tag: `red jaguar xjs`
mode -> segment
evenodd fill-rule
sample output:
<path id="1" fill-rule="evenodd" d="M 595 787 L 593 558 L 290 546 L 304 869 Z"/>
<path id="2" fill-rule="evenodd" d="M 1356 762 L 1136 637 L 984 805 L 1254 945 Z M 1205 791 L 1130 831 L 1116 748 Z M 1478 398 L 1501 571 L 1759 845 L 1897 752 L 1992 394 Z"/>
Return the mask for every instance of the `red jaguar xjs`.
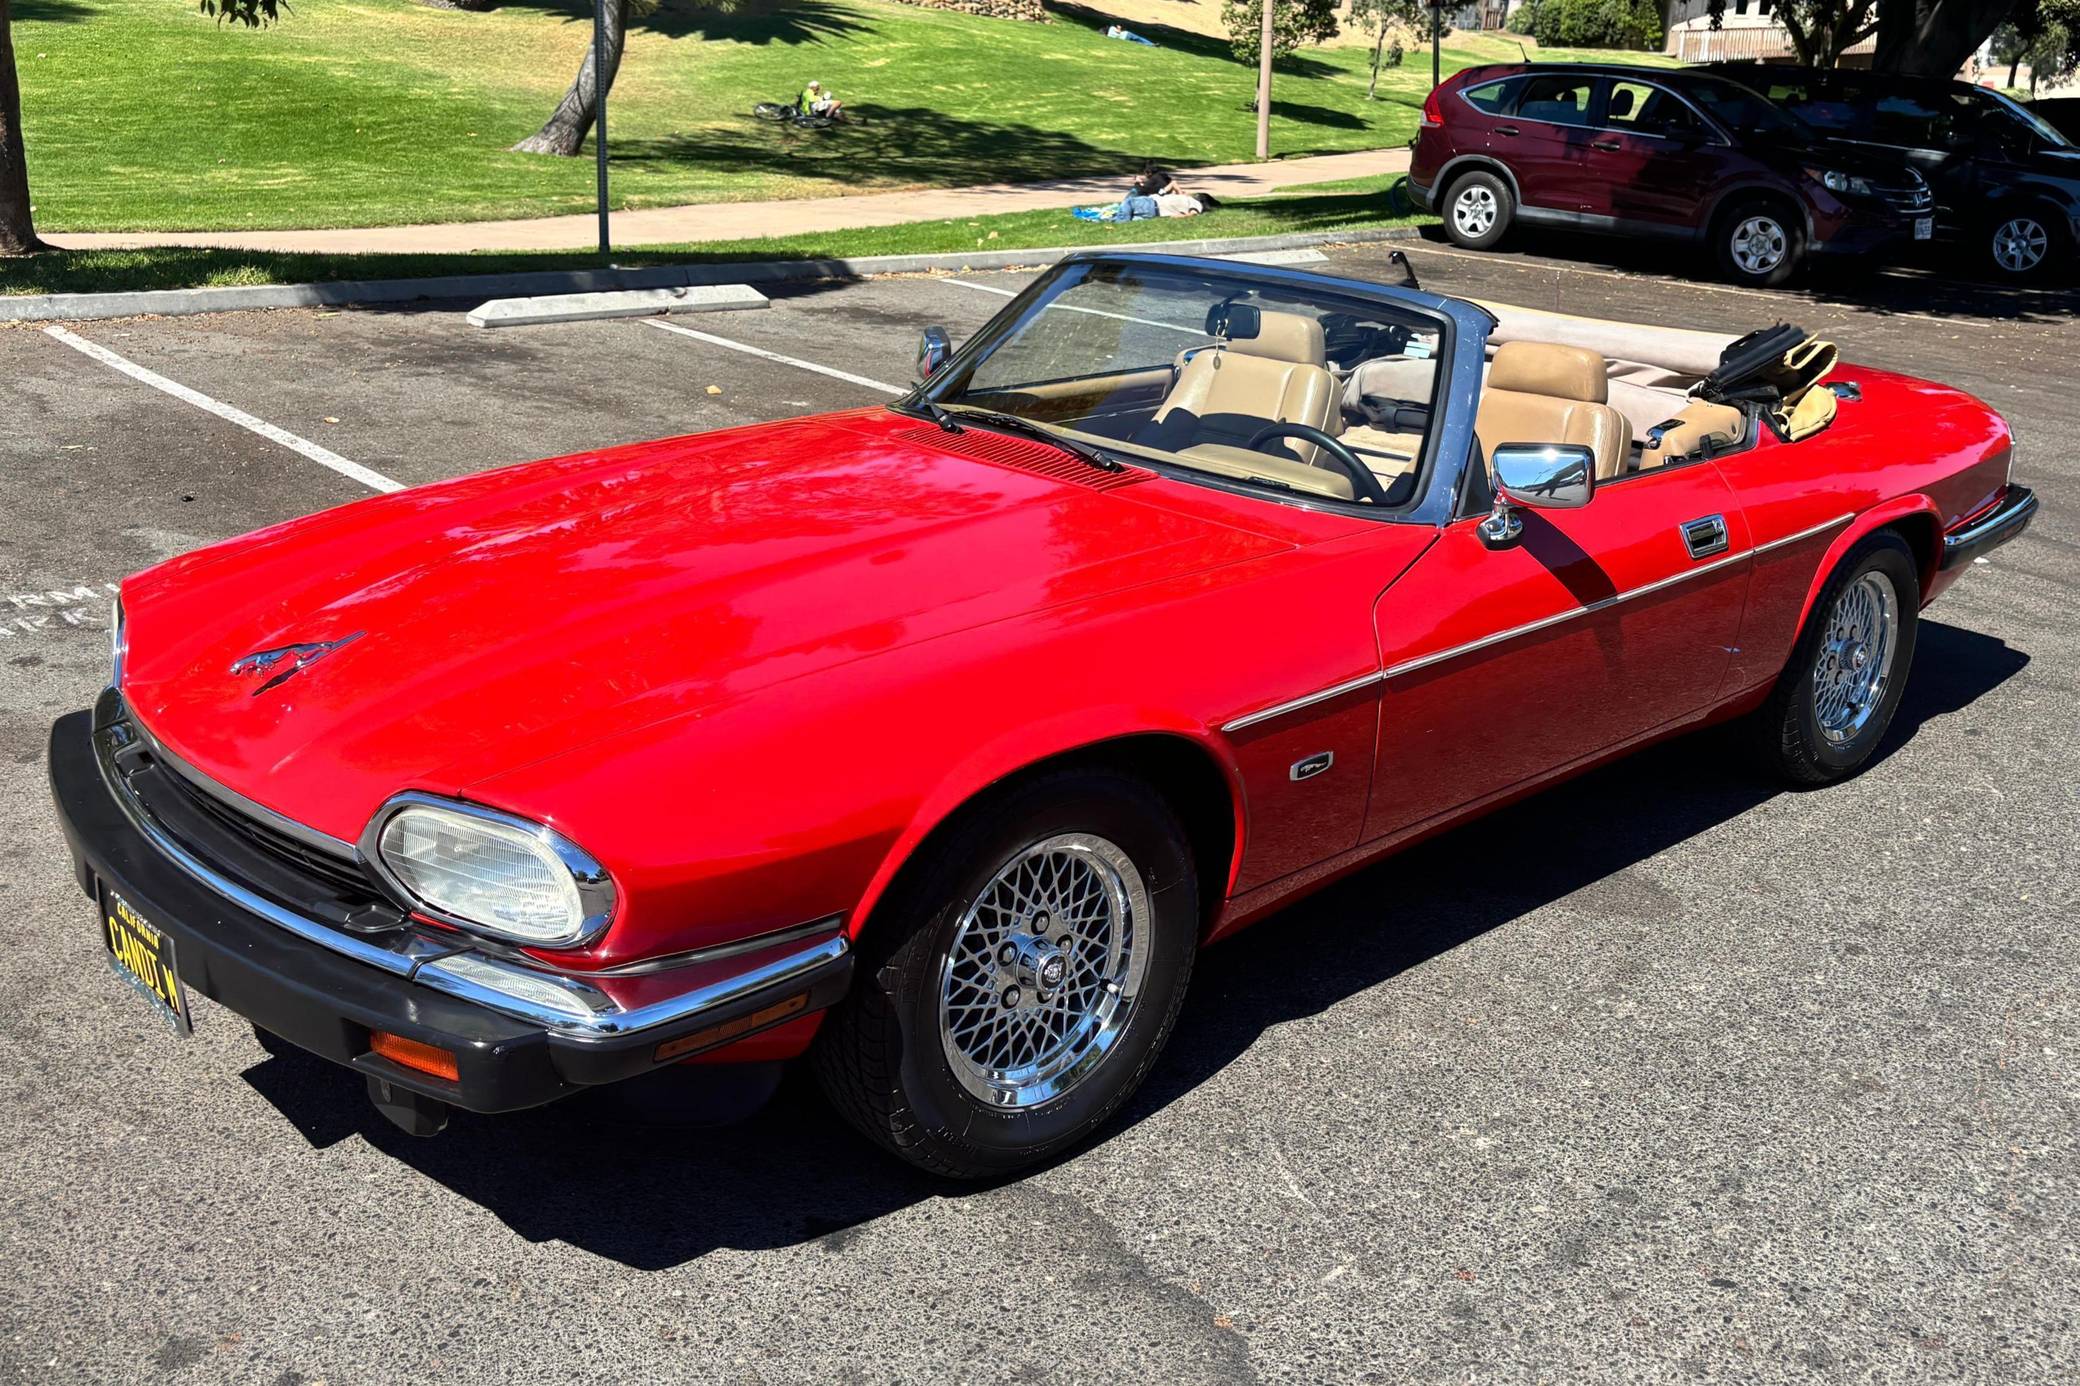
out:
<path id="1" fill-rule="evenodd" d="M 1758 764 L 1804 785 L 1854 773 L 1884 737 L 1913 661 L 1918 610 L 2033 517 L 2000 416 L 1955 389 L 1837 361 L 1832 347 L 1784 326 L 1738 338 L 1529 312 L 1339 278 L 1166 256 L 1095 254 L 1056 265 L 959 350 L 927 331 L 917 389 L 891 405 L 543 461 L 362 501 L 184 555 L 122 584 L 110 687 L 53 728 L 49 764 L 62 822 L 115 969 L 177 1030 L 197 993 L 366 1078 L 378 1107 L 410 1131 L 437 1132 L 450 1109 L 511 1111 L 687 1059 L 764 1062 L 807 1054 L 843 1114 L 892 1152 L 945 1175 L 990 1176 L 1045 1158 L 1098 1130 L 1158 1059 L 1200 947 L 1397 848 L 1659 737 L 1744 717 Z"/>

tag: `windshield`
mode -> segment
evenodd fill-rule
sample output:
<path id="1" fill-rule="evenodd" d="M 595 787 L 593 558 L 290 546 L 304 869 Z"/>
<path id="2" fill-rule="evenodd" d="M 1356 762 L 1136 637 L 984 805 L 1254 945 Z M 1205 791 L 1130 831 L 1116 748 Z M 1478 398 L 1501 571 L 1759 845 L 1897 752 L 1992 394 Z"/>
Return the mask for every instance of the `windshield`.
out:
<path id="1" fill-rule="evenodd" d="M 1985 99 L 2020 121 L 2035 135 L 2045 143 L 2054 148 L 2070 148 L 2072 144 L 2063 133 L 2022 104 L 2001 93 L 1979 89 Z"/>
<path id="2" fill-rule="evenodd" d="M 1097 447 L 1109 455 L 1261 491 L 1271 497 L 1393 508 L 1415 497 L 1431 428 L 1443 323 L 1419 310 L 1365 296 L 1274 282 L 1247 271 L 1097 261 L 1066 264 L 1045 282 L 1037 298 L 1012 306 L 919 392 L 919 405 L 944 408 L 943 424 L 1002 429 L 985 414 L 1013 415 L 1059 439 Z"/>
<path id="3" fill-rule="evenodd" d="M 1813 131 L 1806 123 L 1739 84 L 1721 79 L 1693 78 L 1683 84 L 1682 91 L 1723 125 L 1738 133 L 1786 140 L 1799 144 L 1812 143 Z"/>

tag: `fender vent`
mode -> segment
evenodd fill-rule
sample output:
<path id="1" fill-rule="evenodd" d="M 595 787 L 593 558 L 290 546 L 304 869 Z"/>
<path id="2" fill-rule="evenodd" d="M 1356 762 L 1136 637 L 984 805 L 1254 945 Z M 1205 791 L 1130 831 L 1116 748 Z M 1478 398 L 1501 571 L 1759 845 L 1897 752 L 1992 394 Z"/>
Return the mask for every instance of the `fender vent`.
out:
<path id="1" fill-rule="evenodd" d="M 894 431 L 891 438 L 1033 473 L 1094 490 L 1111 490 L 1149 480 L 1155 473 L 1130 466 L 1118 472 L 1104 472 L 1047 445 L 970 426 L 956 435 L 932 426 Z"/>

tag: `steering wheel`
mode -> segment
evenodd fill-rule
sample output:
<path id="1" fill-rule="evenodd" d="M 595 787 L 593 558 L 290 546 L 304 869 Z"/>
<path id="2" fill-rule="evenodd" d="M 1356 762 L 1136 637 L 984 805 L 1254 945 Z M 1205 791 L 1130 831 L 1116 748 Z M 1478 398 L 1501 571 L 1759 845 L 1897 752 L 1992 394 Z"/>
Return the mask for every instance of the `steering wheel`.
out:
<path id="1" fill-rule="evenodd" d="M 1348 475 L 1357 498 L 1379 505 L 1388 505 L 1388 498 L 1376 475 L 1346 446 L 1323 430 L 1306 425 L 1291 423 L 1275 423 L 1262 428 L 1251 437 L 1245 446 L 1250 450 L 1259 450 L 1261 444 L 1274 438 L 1289 437 L 1312 443 L 1334 459 Z"/>

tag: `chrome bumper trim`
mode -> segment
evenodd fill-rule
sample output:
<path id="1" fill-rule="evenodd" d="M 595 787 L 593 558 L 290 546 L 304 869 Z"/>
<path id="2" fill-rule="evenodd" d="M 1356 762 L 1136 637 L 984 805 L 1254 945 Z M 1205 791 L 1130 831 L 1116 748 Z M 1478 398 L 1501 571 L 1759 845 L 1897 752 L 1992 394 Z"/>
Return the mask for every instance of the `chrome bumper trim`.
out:
<path id="1" fill-rule="evenodd" d="M 395 932 L 386 942 L 342 932 L 283 907 L 216 871 L 164 832 L 127 789 L 114 763 L 111 727 L 102 726 L 92 733 L 97 764 L 114 801 L 135 829 L 169 862 L 229 903 L 310 943 L 393 975 L 573 1038 L 603 1040 L 698 1018 L 703 1012 L 725 1007 L 763 989 L 802 979 L 846 957 L 850 944 L 840 931 L 843 916 L 831 916 L 745 941 L 752 947 L 772 946 L 812 932 L 831 930 L 831 936 L 764 964 L 632 1009 L 623 1009 L 610 996 L 571 973 L 542 970 L 465 947 L 447 938 L 409 930 Z M 744 952 L 733 944 L 658 960 L 690 968 Z M 632 964 L 600 976 L 626 976 L 643 965 Z"/>

